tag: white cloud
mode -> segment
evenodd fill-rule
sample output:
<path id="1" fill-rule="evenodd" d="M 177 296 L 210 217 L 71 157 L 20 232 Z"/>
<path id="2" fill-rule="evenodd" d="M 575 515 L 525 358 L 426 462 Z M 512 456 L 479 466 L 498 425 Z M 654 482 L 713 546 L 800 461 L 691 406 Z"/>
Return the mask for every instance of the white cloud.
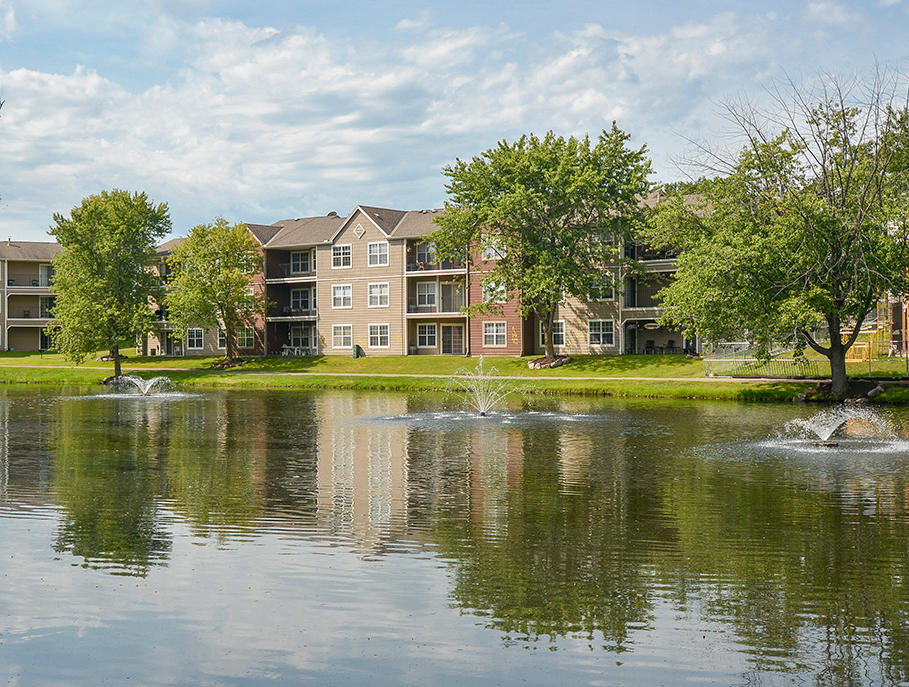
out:
<path id="1" fill-rule="evenodd" d="M 0 40 L 8 40 L 18 28 L 14 10 L 10 0 L 0 0 Z"/>
<path id="2" fill-rule="evenodd" d="M 857 24 L 861 22 L 861 18 L 860 14 L 851 10 L 839 3 L 829 0 L 818 0 L 807 4 L 805 11 L 807 18 L 812 21 L 825 25 L 837 27 L 843 27 Z"/>

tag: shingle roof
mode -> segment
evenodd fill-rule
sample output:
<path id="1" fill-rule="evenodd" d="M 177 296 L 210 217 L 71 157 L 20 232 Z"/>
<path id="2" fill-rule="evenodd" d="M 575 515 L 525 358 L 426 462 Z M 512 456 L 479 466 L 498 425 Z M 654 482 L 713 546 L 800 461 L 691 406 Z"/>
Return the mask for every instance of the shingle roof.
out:
<path id="1" fill-rule="evenodd" d="M 0 242 L 0 258 L 10 260 L 51 260 L 61 249 L 59 244 L 55 242 L 39 242 L 17 241 L 9 240 L 5 242 Z"/>
<path id="2" fill-rule="evenodd" d="M 434 222 L 434 219 L 440 215 L 443 211 L 442 209 L 424 210 L 408 211 L 404 213 L 402 218 L 393 232 L 394 238 L 415 238 L 424 237 L 439 228 Z"/>
<path id="3" fill-rule="evenodd" d="M 280 231 L 282 227 L 277 225 L 265 225 L 250 223 L 245 223 L 245 224 L 249 230 L 255 237 L 261 245 L 265 245 L 267 243 Z"/>
<path id="4" fill-rule="evenodd" d="M 267 244 L 268 248 L 294 247 L 320 244 L 330 239 L 346 219 L 335 215 L 298 218 L 275 222 L 273 226 L 281 227 L 275 235 Z"/>
<path id="5" fill-rule="evenodd" d="M 178 237 L 169 240 L 161 244 L 156 247 L 156 253 L 160 256 L 164 256 L 168 255 L 179 245 L 185 240 L 185 237 Z"/>
<path id="6" fill-rule="evenodd" d="M 402 218 L 406 213 L 406 211 L 371 206 L 359 205 L 358 207 L 364 212 L 387 234 L 391 234 Z"/>

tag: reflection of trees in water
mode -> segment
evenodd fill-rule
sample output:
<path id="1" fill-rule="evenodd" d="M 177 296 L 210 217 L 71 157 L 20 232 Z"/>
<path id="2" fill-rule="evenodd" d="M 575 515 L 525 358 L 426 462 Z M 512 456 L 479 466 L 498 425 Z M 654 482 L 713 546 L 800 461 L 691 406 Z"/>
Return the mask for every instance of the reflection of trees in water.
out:
<path id="1" fill-rule="evenodd" d="M 878 671 L 895 683 L 909 679 L 909 527 L 906 516 L 907 483 L 903 479 L 889 483 L 878 482 L 870 491 L 855 492 L 842 482 L 833 493 L 810 488 L 805 476 L 777 462 L 757 464 L 685 460 L 664 484 L 664 502 L 677 528 L 680 557 L 658 565 L 681 606 L 696 605 L 703 617 L 730 623 L 743 643 L 752 648 L 751 661 L 759 669 L 785 670 L 807 665 L 826 684 L 862 684 Z"/>
<path id="2" fill-rule="evenodd" d="M 165 561 L 171 546 L 170 537 L 160 521 L 156 497 L 162 487 L 155 442 L 148 429 L 157 419 L 153 410 L 137 405 L 73 402 L 57 403 L 57 420 L 51 427 L 52 437 L 48 443 L 54 459 L 54 488 L 56 499 L 61 508 L 61 516 L 54 548 L 58 552 L 69 552 L 84 559 L 86 565 L 117 568 L 129 574 L 145 575 L 151 566 Z"/>
<path id="3" fill-rule="evenodd" d="M 452 569 L 452 596 L 457 605 L 483 618 L 484 623 L 511 636 L 532 640 L 573 635 L 587 637 L 615 651 L 629 648 L 634 630 L 649 628 L 654 605 L 668 603 L 677 611 L 731 628 L 755 676 L 764 671 L 812 672 L 818 684 L 863 684 L 871 677 L 894 684 L 909 678 L 909 527 L 906 480 L 843 479 L 831 482 L 829 472 L 815 483 L 808 472 L 787 468 L 787 463 L 713 460 L 682 455 L 686 446 L 710 443 L 690 411 L 676 418 L 662 418 L 674 431 L 658 434 L 558 428 L 476 427 L 445 432 L 411 431 L 409 438 L 411 483 L 436 499 L 434 505 L 420 504 L 435 523 L 432 536 Z"/>

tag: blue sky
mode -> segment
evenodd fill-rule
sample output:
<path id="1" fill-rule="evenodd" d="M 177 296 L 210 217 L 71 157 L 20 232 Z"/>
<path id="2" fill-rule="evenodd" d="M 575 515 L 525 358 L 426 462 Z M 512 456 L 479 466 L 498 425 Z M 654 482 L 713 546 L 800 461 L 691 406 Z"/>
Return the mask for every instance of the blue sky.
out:
<path id="1" fill-rule="evenodd" d="M 723 140 L 729 129 L 719 114 L 720 102 L 733 98 L 766 99 L 765 86 L 788 76 L 809 78 L 821 71 L 845 76 L 869 74 L 875 61 L 905 69 L 909 62 L 909 0 L 754 2 L 602 2 L 582 1 L 502 3 L 472 0 L 431 4 L 396 0 L 382 2 L 150 0 L 144 2 L 77 0 L 0 0 L 0 156 L 0 231 L 19 239 L 44 240 L 54 212 L 68 212 L 82 197 L 109 188 L 140 189 L 169 204 L 176 234 L 215 217 L 266 223 L 289 217 L 349 211 L 357 202 L 407 209 L 441 206 L 445 196 L 442 166 L 528 132 L 595 135 L 613 121 L 652 151 L 656 181 L 683 177 L 674 162 L 691 149 L 688 139 L 710 143 Z"/>

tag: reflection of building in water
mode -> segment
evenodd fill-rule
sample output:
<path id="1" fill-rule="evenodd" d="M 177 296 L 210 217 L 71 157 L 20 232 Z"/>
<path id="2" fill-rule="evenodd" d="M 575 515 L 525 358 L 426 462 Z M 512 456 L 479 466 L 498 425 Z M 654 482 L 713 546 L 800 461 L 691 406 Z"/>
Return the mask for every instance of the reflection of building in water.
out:
<path id="1" fill-rule="evenodd" d="M 470 513 L 473 524 L 492 532 L 503 533 L 507 527 L 508 488 L 518 485 L 521 476 L 524 456 L 523 434 L 518 428 L 505 425 L 480 423 L 473 427 L 470 437 Z"/>
<path id="2" fill-rule="evenodd" d="M 406 412 L 406 397 L 345 394 L 322 395 L 318 401 L 319 408 L 317 484 L 318 488 L 317 516 L 321 524 L 331 530 L 349 533 L 361 544 L 372 546 L 388 539 L 391 530 L 404 525 L 406 517 L 406 425 L 399 423 L 360 421 L 356 419 L 386 415 L 399 415 Z"/>
<path id="3" fill-rule="evenodd" d="M 5 502 L 8 498 L 9 470 L 9 405 L 5 402 L 0 402 L 0 500 Z"/>

